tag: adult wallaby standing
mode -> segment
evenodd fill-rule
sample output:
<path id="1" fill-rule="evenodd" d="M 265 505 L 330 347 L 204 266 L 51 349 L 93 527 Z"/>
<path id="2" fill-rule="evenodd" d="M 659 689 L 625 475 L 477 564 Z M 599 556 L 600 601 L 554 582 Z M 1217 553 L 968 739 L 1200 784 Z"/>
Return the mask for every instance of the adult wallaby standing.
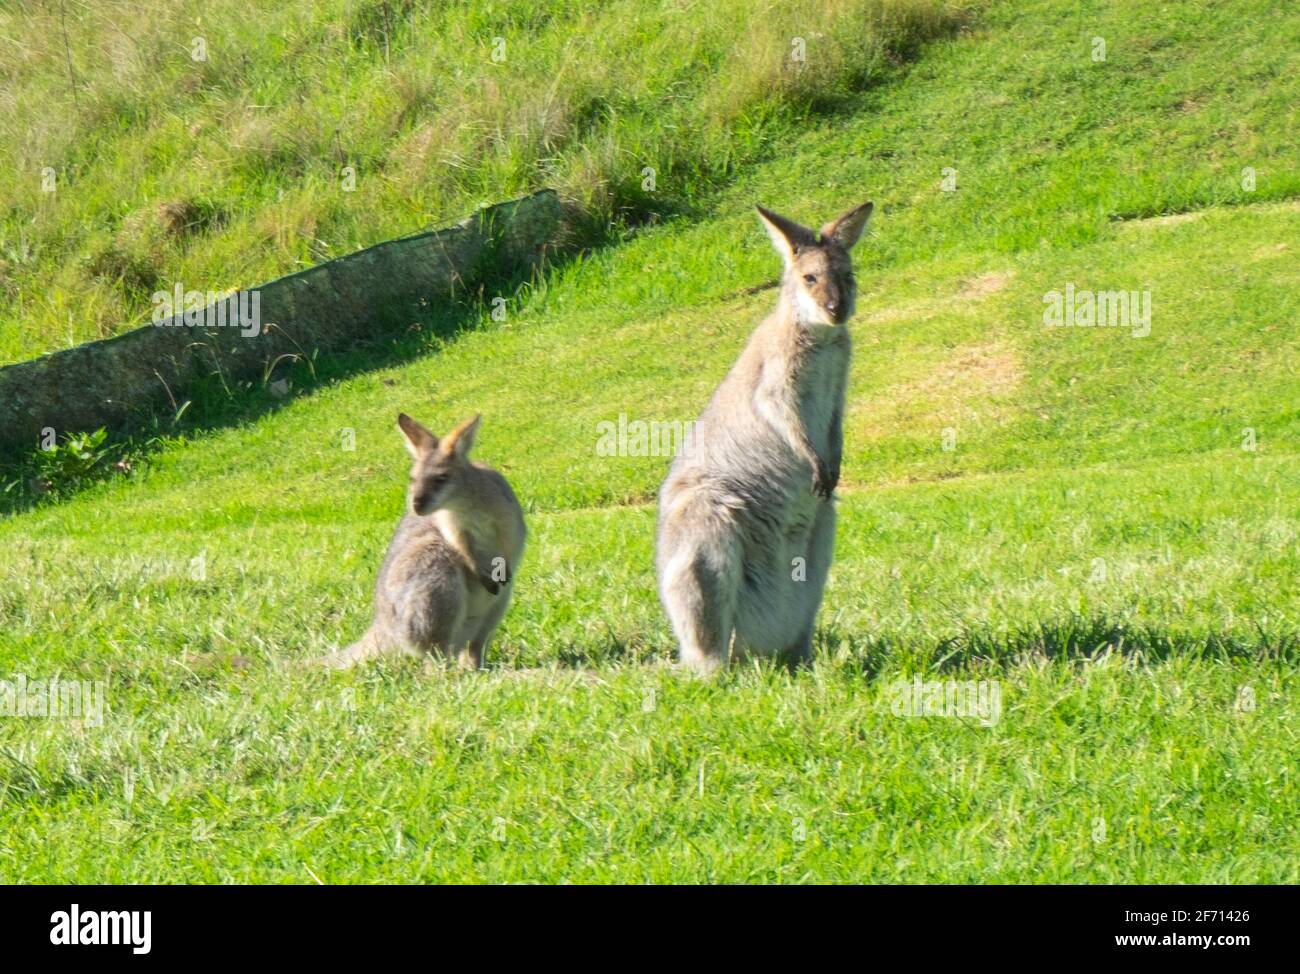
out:
<path id="1" fill-rule="evenodd" d="M 661 598 L 678 639 L 682 663 L 704 673 L 726 664 L 730 654 L 775 656 L 796 664 L 811 659 L 815 618 L 832 558 L 835 524 L 832 494 L 840 476 L 846 384 L 852 344 L 845 324 L 854 311 L 856 288 L 849 252 L 859 238 L 873 209 L 870 201 L 825 225 L 818 233 L 760 207 L 758 213 L 785 265 L 778 308 L 762 323 L 698 420 L 687 448 L 675 458 L 660 493 L 656 559 Z"/>
<path id="2" fill-rule="evenodd" d="M 456 657 L 463 665 L 482 666 L 487 645 L 509 604 L 515 572 L 523 550 L 526 532 L 521 507 L 505 478 L 491 468 L 467 459 L 481 418 L 477 415 L 459 425 L 441 440 L 406 414 L 399 414 L 398 425 L 413 459 L 408 499 L 409 508 L 399 524 L 378 574 L 373 622 L 361 640 L 326 661 L 339 668 L 388 651 Z"/>

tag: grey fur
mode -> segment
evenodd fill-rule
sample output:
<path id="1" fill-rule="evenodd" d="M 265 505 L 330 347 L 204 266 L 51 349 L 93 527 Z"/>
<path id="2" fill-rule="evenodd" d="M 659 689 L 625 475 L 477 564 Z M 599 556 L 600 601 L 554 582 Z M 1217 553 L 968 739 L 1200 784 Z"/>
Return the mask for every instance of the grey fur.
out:
<path id="1" fill-rule="evenodd" d="M 678 638 L 682 663 L 704 673 L 717 670 L 732 656 L 761 655 L 799 663 L 811 660 L 815 619 L 833 556 L 835 513 L 832 494 L 840 476 L 846 384 L 852 344 L 845 324 L 854 311 L 856 288 L 848 252 L 860 236 L 873 206 L 868 202 L 824 226 L 820 234 L 759 207 L 759 216 L 786 264 L 777 308 L 758 328 L 698 420 L 689 449 L 676 457 L 660 492 L 656 559 L 661 599 Z"/>
<path id="2" fill-rule="evenodd" d="M 508 606 L 526 532 L 521 508 L 507 481 L 498 472 L 467 458 L 480 417 L 474 416 L 440 441 L 404 413 L 397 420 L 413 458 L 408 507 L 389 546 L 376 583 L 374 619 L 361 640 L 325 661 L 340 668 L 388 652 L 456 658 L 464 665 L 482 666 L 488 644 Z"/>

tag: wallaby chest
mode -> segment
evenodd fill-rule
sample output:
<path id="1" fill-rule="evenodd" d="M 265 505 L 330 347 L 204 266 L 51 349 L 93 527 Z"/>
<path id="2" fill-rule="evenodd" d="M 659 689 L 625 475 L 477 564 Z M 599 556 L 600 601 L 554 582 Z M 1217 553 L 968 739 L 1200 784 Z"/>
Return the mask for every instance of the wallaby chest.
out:
<path id="1" fill-rule="evenodd" d="M 460 556 L 473 573 L 490 572 L 492 568 L 491 559 L 495 557 L 505 557 L 507 553 L 501 550 L 500 534 L 495 520 L 484 512 L 443 509 L 433 515 L 434 525 L 443 538 Z M 478 561 L 487 558 L 487 563 L 480 565 Z"/>
<path id="2" fill-rule="evenodd" d="M 797 361 L 792 381 L 798 416 L 810 441 L 818 452 L 825 457 L 839 445 L 831 442 L 833 436 L 841 435 L 834 428 L 836 415 L 842 411 L 849 351 L 847 341 L 827 340 L 808 347 Z"/>

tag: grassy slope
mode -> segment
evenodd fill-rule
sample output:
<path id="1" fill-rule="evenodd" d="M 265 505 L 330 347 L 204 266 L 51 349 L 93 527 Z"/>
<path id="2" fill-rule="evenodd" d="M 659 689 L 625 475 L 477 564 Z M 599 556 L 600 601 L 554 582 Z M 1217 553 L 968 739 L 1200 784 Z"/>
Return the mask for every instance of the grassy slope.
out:
<path id="1" fill-rule="evenodd" d="M 249 286 L 432 222 L 456 219 L 479 203 L 551 184 L 586 206 L 594 218 L 638 221 L 693 207 L 701 196 L 762 155 L 809 107 L 824 106 L 880 77 L 890 63 L 962 22 L 965 0 L 770 0 L 759 7 L 741 0 L 601 0 L 522 0 L 452 3 L 423 0 L 334 0 L 297 5 L 265 0 L 156 0 L 145 16 L 128 0 L 83 4 L 36 0 L 9 14 L 0 4 L 0 167 L 16 176 L 0 185 L 0 364 L 113 333 L 148 320 L 151 294 L 178 281 L 203 291 Z M 646 166 L 656 171 L 659 188 L 651 195 L 642 187 Z M 806 60 L 792 60 L 792 37 L 805 41 Z M 46 168 L 55 172 L 55 192 L 44 192 Z"/>
<path id="2" fill-rule="evenodd" d="M 935 48 L 900 82 L 855 98 L 850 114 L 814 126 L 776 160 L 746 170 L 709 219 L 656 228 L 560 273 L 516 302 L 506 325 L 491 323 L 412 363 L 331 386 L 251 425 L 166 449 L 144 474 L 0 525 L 0 616 L 8 671 L 110 680 L 111 717 L 103 731 L 5 721 L 0 875 L 10 879 L 508 880 L 1297 881 L 1296 742 L 1297 413 L 1296 263 L 1300 218 L 1286 161 L 1295 108 L 1282 80 L 1295 75 L 1297 16 L 1183 6 L 1086 12 L 1044 2 L 989 10 L 977 30 Z M 649 573 L 654 494 L 665 460 L 596 456 L 600 419 L 691 419 L 772 297 L 733 295 L 772 274 L 774 259 L 746 210 L 755 197 L 813 220 L 866 193 L 883 206 L 863 264 L 841 530 L 814 672 L 797 677 L 744 671 L 702 686 L 657 665 L 672 653 Z M 430 676 L 398 663 L 339 678 L 279 666 L 321 652 L 365 626 L 372 575 L 401 501 L 404 461 L 390 421 L 404 407 L 440 428 L 476 408 L 488 414 L 478 450 L 507 471 L 530 507 L 533 538 L 490 674 Z M 1004 716 L 998 727 L 891 716 L 887 684 L 919 667 L 1003 682 Z M 1065 286 L 1152 289 L 1153 334 L 1044 329 L 1041 296 Z M 1087 60 L 1093 34 L 1108 38 L 1108 62 Z M 941 168 L 958 169 L 958 192 L 939 192 Z M 1261 173 L 1253 195 L 1236 181 L 1247 164 Z M 203 551 L 207 580 L 191 581 L 188 560 Z M 340 427 L 357 430 L 357 452 L 338 449 Z M 1189 210 L 1185 221 L 1114 219 Z M 1241 450 L 1244 427 L 1258 431 L 1258 451 Z M 957 449 L 940 449 L 943 428 L 957 429 Z M 1243 686 L 1255 693 L 1254 711 L 1236 706 Z M 1224 73 L 1229 51 L 1249 67 Z"/>

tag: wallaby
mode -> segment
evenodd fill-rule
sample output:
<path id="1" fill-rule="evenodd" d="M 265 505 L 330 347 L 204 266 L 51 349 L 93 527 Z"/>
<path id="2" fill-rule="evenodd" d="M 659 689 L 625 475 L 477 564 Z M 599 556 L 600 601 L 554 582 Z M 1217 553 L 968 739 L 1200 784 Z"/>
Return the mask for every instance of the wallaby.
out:
<path id="1" fill-rule="evenodd" d="M 689 444 L 674 460 L 660 492 L 656 558 L 660 595 L 678 640 L 681 663 L 703 673 L 713 672 L 733 657 L 771 656 L 795 665 L 811 660 L 815 619 L 832 558 L 836 520 L 832 494 L 840 476 L 846 384 L 852 343 L 845 325 L 855 309 L 856 286 L 849 253 L 861 235 L 873 208 L 869 201 L 822 227 L 820 234 L 758 206 L 758 214 L 785 264 L 777 308 L 759 327 L 697 421 Z"/>
<path id="2" fill-rule="evenodd" d="M 503 475 L 468 458 L 481 417 L 477 415 L 462 423 L 441 440 L 405 413 L 398 415 L 398 426 L 413 460 L 408 497 L 408 509 L 399 524 L 378 574 L 373 621 L 362 639 L 325 662 L 340 668 L 386 652 L 439 655 L 476 668 L 483 665 L 487 644 L 509 605 L 515 573 L 524 547 L 526 531 L 521 506 Z"/>

